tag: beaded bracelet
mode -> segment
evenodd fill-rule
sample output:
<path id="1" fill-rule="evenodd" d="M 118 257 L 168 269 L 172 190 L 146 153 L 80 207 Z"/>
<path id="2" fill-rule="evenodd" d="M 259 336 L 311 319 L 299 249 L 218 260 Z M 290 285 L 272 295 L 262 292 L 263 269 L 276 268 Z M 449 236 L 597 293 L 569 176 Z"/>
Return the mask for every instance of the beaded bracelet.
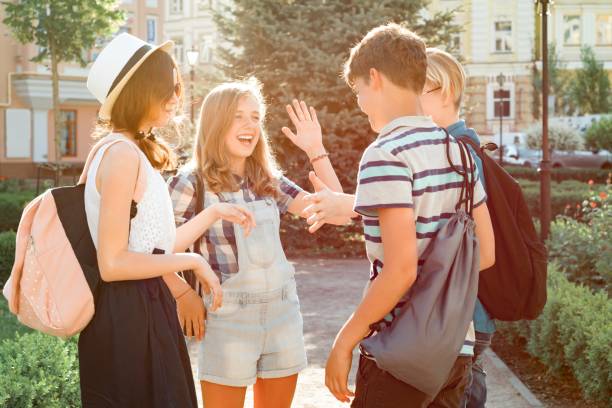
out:
<path id="1" fill-rule="evenodd" d="M 329 153 L 324 153 L 311 159 L 310 162 L 312 164 L 317 161 L 324 158 L 329 156 Z"/>

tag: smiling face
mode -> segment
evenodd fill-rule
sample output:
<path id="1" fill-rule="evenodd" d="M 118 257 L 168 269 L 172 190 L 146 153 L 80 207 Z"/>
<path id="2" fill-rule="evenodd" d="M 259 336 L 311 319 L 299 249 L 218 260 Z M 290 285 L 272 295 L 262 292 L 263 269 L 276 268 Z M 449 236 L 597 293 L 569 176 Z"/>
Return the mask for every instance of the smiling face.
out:
<path id="1" fill-rule="evenodd" d="M 231 160 L 244 161 L 253 154 L 261 135 L 261 119 L 260 104 L 253 95 L 247 94 L 240 97 L 234 117 L 228 130 L 224 137 L 225 145 L 228 154 Z"/>

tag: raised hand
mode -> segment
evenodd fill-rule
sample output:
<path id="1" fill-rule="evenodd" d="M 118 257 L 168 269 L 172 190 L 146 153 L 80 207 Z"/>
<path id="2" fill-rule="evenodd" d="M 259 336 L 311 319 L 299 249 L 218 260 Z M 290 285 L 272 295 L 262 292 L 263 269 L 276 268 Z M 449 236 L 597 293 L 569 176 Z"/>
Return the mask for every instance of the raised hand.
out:
<path id="1" fill-rule="evenodd" d="M 291 141 L 308 155 L 311 159 L 326 152 L 323 147 L 321 127 L 319 123 L 315 109 L 307 106 L 305 102 L 294 99 L 292 104 L 285 105 L 287 112 L 295 128 L 295 133 L 287 127 L 283 127 L 282 131 Z"/>

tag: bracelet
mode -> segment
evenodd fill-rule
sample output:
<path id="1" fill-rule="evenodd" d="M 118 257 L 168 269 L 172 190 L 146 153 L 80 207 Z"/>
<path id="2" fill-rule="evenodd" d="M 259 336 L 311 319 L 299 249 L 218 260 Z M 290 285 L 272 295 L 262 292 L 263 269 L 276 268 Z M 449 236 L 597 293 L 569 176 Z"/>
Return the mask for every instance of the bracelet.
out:
<path id="1" fill-rule="evenodd" d="M 310 162 L 312 164 L 317 161 L 324 158 L 329 156 L 329 153 L 326 152 L 311 159 Z"/>
<path id="2" fill-rule="evenodd" d="M 186 294 L 193 288 L 189 287 L 185 290 L 185 291 L 175 298 L 175 300 L 178 300 L 179 299 Z"/>

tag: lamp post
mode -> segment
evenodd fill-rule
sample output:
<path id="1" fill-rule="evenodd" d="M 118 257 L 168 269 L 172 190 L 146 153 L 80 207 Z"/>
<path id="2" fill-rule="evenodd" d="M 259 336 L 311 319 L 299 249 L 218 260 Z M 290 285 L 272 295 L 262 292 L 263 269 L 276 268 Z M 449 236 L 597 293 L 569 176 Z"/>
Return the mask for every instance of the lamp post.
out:
<path id="1" fill-rule="evenodd" d="M 553 3 L 551 0 L 535 0 L 540 7 L 541 25 L 542 73 L 542 157 L 539 170 L 540 176 L 540 188 L 541 206 L 540 210 L 541 236 L 543 240 L 547 240 L 550 231 L 551 211 L 551 185 L 550 181 L 551 175 L 551 168 L 549 144 L 548 133 L 548 93 L 549 83 L 548 60 L 548 35 L 547 18 L 549 10 L 549 5 Z"/>
<path id="2" fill-rule="evenodd" d="M 505 77 L 503 73 L 501 73 L 496 77 L 499 88 L 499 94 L 500 98 L 498 104 L 499 108 L 498 112 L 500 121 L 499 134 L 500 132 L 499 139 L 500 144 L 499 149 L 499 164 L 503 166 L 503 130 L 502 132 L 503 126 L 504 102 L 504 98 L 503 87 L 505 81 Z"/>
<path id="3" fill-rule="evenodd" d="M 194 93 L 195 71 L 195 67 L 197 64 L 199 56 L 199 53 L 195 47 L 196 46 L 192 46 L 192 47 L 187 53 L 187 57 L 188 63 L 190 67 L 190 97 L 191 101 L 190 106 L 190 119 L 193 126 L 194 124 L 194 110 L 195 106 Z"/>

